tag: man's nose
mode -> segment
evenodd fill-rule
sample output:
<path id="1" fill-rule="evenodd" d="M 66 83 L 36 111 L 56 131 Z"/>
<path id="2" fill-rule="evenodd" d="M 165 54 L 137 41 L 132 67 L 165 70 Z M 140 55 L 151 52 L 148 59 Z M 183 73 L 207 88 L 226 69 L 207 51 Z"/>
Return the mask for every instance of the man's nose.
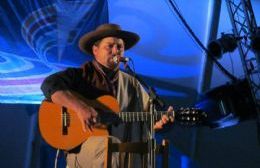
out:
<path id="1" fill-rule="evenodd" d="M 112 49 L 114 55 L 115 54 L 120 54 L 121 52 L 119 47 L 115 46 L 114 45 Z"/>

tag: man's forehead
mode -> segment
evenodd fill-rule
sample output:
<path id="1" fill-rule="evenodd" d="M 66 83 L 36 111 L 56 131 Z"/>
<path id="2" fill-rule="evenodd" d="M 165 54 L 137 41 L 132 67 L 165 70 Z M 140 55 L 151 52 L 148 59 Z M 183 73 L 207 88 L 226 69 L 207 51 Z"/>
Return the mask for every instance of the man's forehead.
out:
<path id="1" fill-rule="evenodd" d="M 121 38 L 113 37 L 106 37 L 101 40 L 102 41 L 108 43 L 124 43 L 122 39 Z"/>

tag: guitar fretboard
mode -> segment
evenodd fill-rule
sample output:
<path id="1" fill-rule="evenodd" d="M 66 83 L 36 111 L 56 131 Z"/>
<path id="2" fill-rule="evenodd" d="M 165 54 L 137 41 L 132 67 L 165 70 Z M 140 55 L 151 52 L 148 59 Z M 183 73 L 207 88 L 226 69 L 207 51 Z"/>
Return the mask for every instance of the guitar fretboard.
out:
<path id="1" fill-rule="evenodd" d="M 205 120 L 207 116 L 207 114 L 198 109 L 192 108 L 182 108 L 175 111 L 170 112 L 164 111 L 158 111 L 154 112 L 154 119 L 156 120 L 160 119 L 163 115 L 172 116 L 174 116 L 175 119 L 183 123 L 194 124 L 200 123 L 201 122 Z M 122 112 L 118 114 L 119 118 L 124 122 L 128 122 L 149 121 L 150 119 L 151 113 L 147 112 Z"/>
<path id="2" fill-rule="evenodd" d="M 149 121 L 150 119 L 151 113 L 147 112 L 122 112 L 118 114 L 120 119 L 124 122 L 136 122 Z M 173 115 L 173 112 L 166 113 L 168 112 L 165 111 L 158 111 L 154 112 L 154 119 L 157 120 L 161 118 L 164 114 L 167 114 L 169 117 L 169 115 Z"/>

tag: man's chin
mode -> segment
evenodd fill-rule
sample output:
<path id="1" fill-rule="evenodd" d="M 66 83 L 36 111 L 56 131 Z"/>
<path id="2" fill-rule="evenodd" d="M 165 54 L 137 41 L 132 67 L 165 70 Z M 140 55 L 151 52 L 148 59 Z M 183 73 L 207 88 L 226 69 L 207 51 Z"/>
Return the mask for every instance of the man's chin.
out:
<path id="1" fill-rule="evenodd" d="M 112 63 L 107 66 L 106 67 L 110 69 L 118 69 L 119 68 L 119 64 L 115 63 Z"/>
<path id="2" fill-rule="evenodd" d="M 113 69 L 118 69 L 119 68 L 119 64 L 115 64 L 117 65 L 114 65 L 110 68 Z"/>

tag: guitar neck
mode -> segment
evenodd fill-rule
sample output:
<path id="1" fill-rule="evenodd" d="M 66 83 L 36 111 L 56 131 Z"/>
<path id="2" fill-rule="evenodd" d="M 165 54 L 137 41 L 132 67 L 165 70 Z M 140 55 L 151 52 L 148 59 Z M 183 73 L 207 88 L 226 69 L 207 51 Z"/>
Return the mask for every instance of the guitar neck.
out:
<path id="1" fill-rule="evenodd" d="M 118 114 L 120 119 L 124 122 L 130 122 L 149 121 L 150 119 L 151 113 L 147 112 L 122 112 Z M 164 114 L 169 115 L 173 115 L 173 112 L 166 113 L 168 112 L 166 111 L 158 111 L 154 112 L 154 119 L 157 120 L 161 118 Z"/>

